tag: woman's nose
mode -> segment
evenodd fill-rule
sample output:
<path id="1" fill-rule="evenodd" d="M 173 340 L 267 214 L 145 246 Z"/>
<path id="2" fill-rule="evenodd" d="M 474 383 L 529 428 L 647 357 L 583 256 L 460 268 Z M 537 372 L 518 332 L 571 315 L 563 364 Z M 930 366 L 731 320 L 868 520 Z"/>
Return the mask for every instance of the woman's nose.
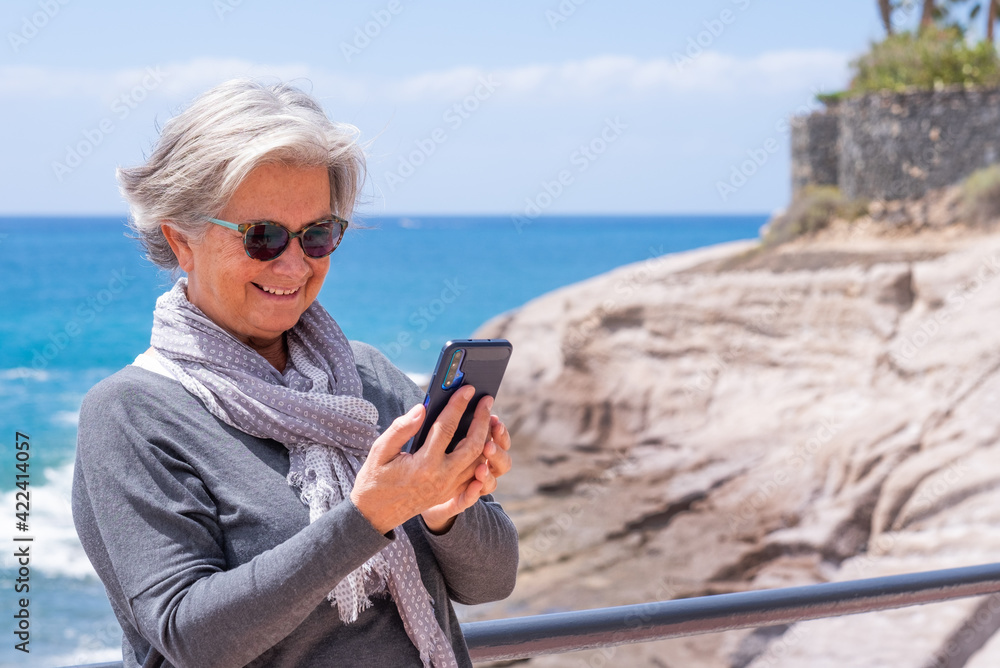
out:
<path id="1" fill-rule="evenodd" d="M 311 268 L 301 245 L 301 238 L 291 239 L 289 245 L 286 249 L 280 256 L 271 262 L 273 272 L 280 275 L 298 279 L 307 276 L 311 273 Z"/>

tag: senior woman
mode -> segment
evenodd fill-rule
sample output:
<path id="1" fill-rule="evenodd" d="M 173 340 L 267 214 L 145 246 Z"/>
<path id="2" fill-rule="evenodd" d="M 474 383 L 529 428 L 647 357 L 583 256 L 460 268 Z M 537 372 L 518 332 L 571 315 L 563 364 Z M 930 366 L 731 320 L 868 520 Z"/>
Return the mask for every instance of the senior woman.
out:
<path id="1" fill-rule="evenodd" d="M 423 421 L 422 392 L 372 346 L 350 342 L 316 300 L 362 182 L 363 160 L 353 127 L 332 123 L 313 99 L 293 87 L 240 80 L 220 85 L 167 123 L 146 164 L 118 171 L 122 191 L 131 208 L 131 222 L 156 265 L 186 273 L 155 305 L 150 350 L 88 392 L 81 410 L 73 495 L 73 516 L 82 544 L 104 584 L 123 631 L 124 666 L 467 666 L 472 665 L 450 600 L 472 604 L 505 598 L 513 587 L 517 562 L 516 529 L 490 494 L 510 467 L 508 432 L 485 397 L 464 440 L 450 453 L 444 453 L 473 390 L 459 391 L 435 424 L 427 444 L 413 455 L 401 451 Z"/>

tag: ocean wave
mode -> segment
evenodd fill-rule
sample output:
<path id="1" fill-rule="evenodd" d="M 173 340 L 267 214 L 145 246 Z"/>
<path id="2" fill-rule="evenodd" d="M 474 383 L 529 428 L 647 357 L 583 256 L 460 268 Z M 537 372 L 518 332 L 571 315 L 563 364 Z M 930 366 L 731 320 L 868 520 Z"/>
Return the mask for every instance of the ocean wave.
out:
<path id="1" fill-rule="evenodd" d="M 431 374 L 410 372 L 406 372 L 406 375 L 417 385 L 422 388 L 426 388 L 430 382 Z"/>
<path id="2" fill-rule="evenodd" d="M 55 666 L 78 666 L 87 664 L 112 662 L 122 660 L 121 641 L 121 631 L 117 630 L 117 639 L 112 640 L 116 646 L 108 647 L 92 646 L 96 639 L 87 635 L 82 635 L 79 640 L 80 646 L 73 651 L 50 657 L 45 657 L 48 664 Z M 32 654 L 37 651 L 33 649 Z"/>
<path id="3" fill-rule="evenodd" d="M 44 482 L 40 484 L 34 482 L 29 486 L 30 500 L 29 530 L 22 535 L 33 537 L 31 557 L 31 567 L 50 577 L 97 578 L 96 574 L 80 543 L 72 520 L 71 499 L 73 463 L 57 468 L 48 468 L 43 471 Z M 18 489 L 4 493 L 3 508 L 14 508 Z M 13 552 L 9 551 L 3 556 L 3 568 L 15 569 L 17 565 Z"/>
<path id="4" fill-rule="evenodd" d="M 78 409 L 74 411 L 57 411 L 53 416 L 53 421 L 58 424 L 73 426 L 77 426 L 79 422 L 79 417 L 80 413 Z"/>

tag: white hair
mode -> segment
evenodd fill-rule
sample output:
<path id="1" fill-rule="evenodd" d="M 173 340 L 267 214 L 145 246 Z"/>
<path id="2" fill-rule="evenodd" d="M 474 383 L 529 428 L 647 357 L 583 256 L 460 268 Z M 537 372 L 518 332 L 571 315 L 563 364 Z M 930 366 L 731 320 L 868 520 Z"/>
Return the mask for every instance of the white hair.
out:
<path id="1" fill-rule="evenodd" d="M 259 165 L 278 162 L 300 167 L 326 166 L 329 174 L 332 214 L 349 219 L 364 180 L 365 164 L 356 126 L 331 121 L 313 97 L 287 84 L 264 85 L 249 79 L 232 79 L 202 94 L 185 110 L 165 123 L 150 158 L 142 165 L 116 170 L 121 192 L 130 208 L 129 226 L 136 232 L 146 251 L 148 259 L 164 269 L 175 270 L 179 265 L 160 228 L 166 222 L 191 239 L 202 239 L 210 217 L 217 217 L 243 180 Z"/>

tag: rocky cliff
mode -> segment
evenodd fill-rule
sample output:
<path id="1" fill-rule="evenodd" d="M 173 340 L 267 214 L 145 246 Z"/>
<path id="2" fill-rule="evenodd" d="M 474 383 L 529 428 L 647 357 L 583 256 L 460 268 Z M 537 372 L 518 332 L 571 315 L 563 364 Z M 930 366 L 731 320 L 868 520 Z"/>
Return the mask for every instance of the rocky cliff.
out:
<path id="1" fill-rule="evenodd" d="M 956 228 L 896 231 L 866 221 L 829 230 L 823 237 L 764 251 L 738 243 L 648 260 L 548 294 L 486 324 L 476 336 L 510 338 L 516 348 L 497 406 L 514 434 L 515 470 L 502 481 L 501 499 L 519 527 L 522 544 L 520 579 L 511 600 L 466 617 L 527 614 L 919 571 L 1000 561 L 1000 235 Z M 1000 639 L 989 640 L 1000 622 L 1000 601 L 966 600 L 893 611 L 534 659 L 530 666 L 704 666 L 733 668 L 773 666 L 987 666 L 1000 664 Z"/>

